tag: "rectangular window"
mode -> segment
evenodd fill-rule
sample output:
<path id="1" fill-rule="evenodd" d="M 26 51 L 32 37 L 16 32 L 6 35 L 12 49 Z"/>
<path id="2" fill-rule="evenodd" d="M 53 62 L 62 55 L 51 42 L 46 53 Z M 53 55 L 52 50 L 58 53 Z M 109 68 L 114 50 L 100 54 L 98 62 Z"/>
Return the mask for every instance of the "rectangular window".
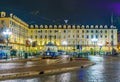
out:
<path id="1" fill-rule="evenodd" d="M 45 40 L 47 37 L 47 35 L 45 35 Z"/>
<path id="2" fill-rule="evenodd" d="M 87 35 L 87 40 L 89 37 L 89 35 Z"/>
<path id="3" fill-rule="evenodd" d="M 37 35 L 35 37 L 37 40 Z"/>
<path id="4" fill-rule="evenodd" d="M 64 33 L 66 33 L 66 30 L 64 30 Z"/>
<path id="5" fill-rule="evenodd" d="M 111 33 L 113 33 L 113 30 L 111 30 Z"/>
<path id="6" fill-rule="evenodd" d="M 107 33 L 107 30 L 105 30 L 105 33 Z"/>
<path id="7" fill-rule="evenodd" d="M 57 31 L 59 30 L 54 30 L 55 33 L 59 32 Z"/>
<path id="8" fill-rule="evenodd" d="M 91 33 L 93 33 L 93 30 L 91 30 Z"/>
<path id="9" fill-rule="evenodd" d="M 50 30 L 50 33 L 52 33 L 52 30 Z"/>
<path id="10" fill-rule="evenodd" d="M 84 33 L 84 30 L 82 30 L 82 33 Z"/>
<path id="11" fill-rule="evenodd" d="M 56 40 L 56 35 L 54 37 Z"/>
<path id="12" fill-rule="evenodd" d="M 91 35 L 91 38 L 93 38 L 93 35 Z"/>
<path id="13" fill-rule="evenodd" d="M 105 35 L 105 38 L 107 38 L 107 35 Z"/>
<path id="14" fill-rule="evenodd" d="M 42 33 L 42 30 L 39 30 L 38 33 Z"/>
<path id="15" fill-rule="evenodd" d="M 98 30 L 96 30 L 96 33 L 98 33 Z"/>
<path id="16" fill-rule="evenodd" d="M 88 33 L 89 33 L 89 30 L 85 31 Z"/>
<path id="17" fill-rule="evenodd" d="M 39 37 L 42 38 L 42 35 Z"/>
<path id="18" fill-rule="evenodd" d="M 96 38 L 98 38 L 98 35 L 96 35 Z"/>
<path id="19" fill-rule="evenodd" d="M 113 35 L 111 35 L 112 40 L 113 39 Z"/>
<path id="20" fill-rule="evenodd" d="M 82 38 L 84 38 L 84 35 L 82 35 Z"/>
<path id="21" fill-rule="evenodd" d="M 10 21 L 11 26 L 12 25 L 12 21 Z M 0 24 L 1 24 L 1 23 L 0 22 Z"/>

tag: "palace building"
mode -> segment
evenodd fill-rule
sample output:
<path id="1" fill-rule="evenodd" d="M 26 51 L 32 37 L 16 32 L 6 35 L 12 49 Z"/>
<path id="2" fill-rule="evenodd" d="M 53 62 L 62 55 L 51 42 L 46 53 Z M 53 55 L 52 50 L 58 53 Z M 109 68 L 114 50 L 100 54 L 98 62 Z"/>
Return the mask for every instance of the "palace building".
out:
<path id="1" fill-rule="evenodd" d="M 117 29 L 115 26 L 111 25 L 112 26 L 102 25 L 67 25 L 69 24 L 61 25 L 29 25 L 16 16 L 12 14 L 10 14 L 7 16 L 5 12 L 1 12 L 0 15 L 0 28 L 10 28 L 12 33 L 12 34 L 9 38 L 9 46 L 12 46 L 13 49 L 29 51 L 44 51 L 44 47 L 47 43 L 51 42 L 52 43 L 58 47 L 58 50 L 62 50 L 69 51 L 69 52 L 82 50 L 84 52 L 89 51 L 91 48 L 95 50 L 95 51 L 99 51 L 101 49 L 104 51 L 110 52 L 112 49 L 113 48 L 117 49 L 118 40 L 117 33 Z"/>

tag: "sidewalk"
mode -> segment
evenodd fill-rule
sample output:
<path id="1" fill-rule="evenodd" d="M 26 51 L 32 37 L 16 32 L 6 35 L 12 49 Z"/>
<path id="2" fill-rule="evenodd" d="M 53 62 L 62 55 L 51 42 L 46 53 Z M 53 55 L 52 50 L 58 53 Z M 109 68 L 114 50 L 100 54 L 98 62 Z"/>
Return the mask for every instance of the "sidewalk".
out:
<path id="1" fill-rule="evenodd" d="M 80 69 L 82 67 L 86 67 L 92 65 L 93 65 L 93 63 L 87 60 L 74 60 L 76 61 L 72 61 L 65 63 L 58 63 L 47 65 L 41 65 L 30 67 L 20 68 L 16 68 L 4 70 L 0 70 L 0 80 L 8 79 L 17 78 L 23 77 L 36 76 L 46 74 L 51 74 L 65 72 L 69 71 L 76 70 Z"/>

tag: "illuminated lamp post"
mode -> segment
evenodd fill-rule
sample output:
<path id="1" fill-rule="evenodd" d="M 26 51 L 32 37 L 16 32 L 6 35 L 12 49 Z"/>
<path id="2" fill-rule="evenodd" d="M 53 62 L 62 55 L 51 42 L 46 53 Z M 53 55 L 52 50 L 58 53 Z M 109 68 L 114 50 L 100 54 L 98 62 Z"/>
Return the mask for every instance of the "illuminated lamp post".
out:
<path id="1" fill-rule="evenodd" d="M 66 47 L 68 43 L 66 42 L 68 41 L 64 41 L 63 40 L 62 45 L 64 45 L 64 51 L 65 49 L 65 45 Z"/>
<path id="2" fill-rule="evenodd" d="M 95 50 L 96 45 L 95 44 L 97 43 L 98 39 L 94 38 L 93 37 L 92 41 L 94 44 L 94 55 L 96 55 L 96 48 Z"/>
<path id="3" fill-rule="evenodd" d="M 6 39 L 6 44 L 8 48 L 9 38 L 12 33 L 9 29 L 6 30 L 2 33 L 4 34 Z"/>
<path id="4" fill-rule="evenodd" d="M 103 45 L 102 43 L 98 43 L 99 49 L 99 54 L 100 56 L 100 51 Z"/>
<path id="5" fill-rule="evenodd" d="M 8 49 L 9 39 L 9 38 L 12 33 L 9 29 L 5 29 L 7 30 L 3 31 L 4 36 L 5 34 L 6 42 L 6 46 Z M 7 56 L 8 56 L 6 53 L 6 58 L 7 60 Z"/>
<path id="6" fill-rule="evenodd" d="M 30 45 L 29 48 L 29 52 L 31 56 L 32 54 L 30 52 L 30 47 L 33 47 L 32 46 L 32 41 L 33 43 L 32 39 L 29 39 L 30 43 L 28 44 Z"/>

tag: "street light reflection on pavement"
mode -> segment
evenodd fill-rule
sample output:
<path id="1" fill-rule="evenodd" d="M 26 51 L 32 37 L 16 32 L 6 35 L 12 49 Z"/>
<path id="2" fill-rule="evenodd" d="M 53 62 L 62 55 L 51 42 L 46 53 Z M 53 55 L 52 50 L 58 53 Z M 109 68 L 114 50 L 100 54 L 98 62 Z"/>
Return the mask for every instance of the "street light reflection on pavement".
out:
<path id="1" fill-rule="evenodd" d="M 70 56 L 68 55 L 61 55 L 62 58 L 68 58 Z"/>
<path id="2" fill-rule="evenodd" d="M 89 56 L 89 60 L 93 61 L 91 62 L 99 63 L 105 60 L 104 59 L 104 58 L 100 56 Z"/>
<path id="3" fill-rule="evenodd" d="M 47 59 L 46 62 L 48 64 L 50 64 L 50 59 Z"/>
<path id="4" fill-rule="evenodd" d="M 63 73 L 65 74 L 61 74 L 59 77 L 59 80 L 62 82 L 70 82 L 71 78 L 71 73 Z"/>

